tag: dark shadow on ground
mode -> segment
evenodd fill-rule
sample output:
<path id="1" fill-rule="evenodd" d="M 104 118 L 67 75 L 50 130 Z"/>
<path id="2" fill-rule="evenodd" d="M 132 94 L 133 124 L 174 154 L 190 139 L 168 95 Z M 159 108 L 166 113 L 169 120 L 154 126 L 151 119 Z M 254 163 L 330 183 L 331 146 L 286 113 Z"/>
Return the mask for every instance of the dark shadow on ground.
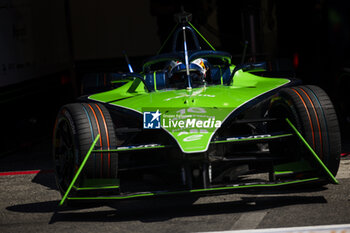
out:
<path id="1" fill-rule="evenodd" d="M 50 189 L 57 190 L 58 190 L 55 182 L 54 171 L 52 170 L 41 170 L 32 180 L 32 182 L 38 184 L 42 185 Z"/>
<path id="2" fill-rule="evenodd" d="M 136 200 L 119 202 L 109 205 L 112 209 L 101 208 L 101 211 L 89 209 L 94 208 L 99 206 L 99 204 L 82 204 L 74 207 L 58 207 L 58 201 L 54 201 L 37 203 L 32 203 L 7 207 L 7 210 L 16 212 L 33 213 L 43 213 L 54 212 L 49 223 L 62 222 L 119 222 L 130 221 L 153 222 L 166 221 L 173 218 L 210 215 L 226 214 L 231 213 L 242 213 L 276 208 L 285 206 L 296 205 L 302 205 L 320 203 L 327 203 L 326 199 L 322 196 L 268 196 L 260 197 L 248 196 L 241 197 L 241 200 L 236 201 L 213 203 L 205 203 L 189 205 L 183 203 L 181 199 L 158 198 L 146 200 Z"/>

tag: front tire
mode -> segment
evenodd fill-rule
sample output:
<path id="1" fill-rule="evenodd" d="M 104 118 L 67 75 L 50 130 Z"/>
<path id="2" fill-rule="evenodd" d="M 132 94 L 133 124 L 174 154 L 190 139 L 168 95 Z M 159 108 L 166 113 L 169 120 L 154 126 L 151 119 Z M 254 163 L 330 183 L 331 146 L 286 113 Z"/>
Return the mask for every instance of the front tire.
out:
<path id="1" fill-rule="evenodd" d="M 98 134 L 100 134 L 100 138 L 95 145 L 105 149 L 115 147 L 116 145 L 116 138 L 112 120 L 108 111 L 102 104 L 94 103 L 74 103 L 63 106 L 60 110 L 55 123 L 53 139 L 53 154 L 55 166 L 56 182 L 58 187 L 62 194 L 66 191 L 81 163 Z M 117 178 L 117 173 L 118 157 L 116 153 L 92 153 L 79 178 Z M 78 179 L 77 183 L 81 182 Z"/>
<path id="2" fill-rule="evenodd" d="M 335 176 L 338 170 L 340 161 L 341 145 L 340 133 L 336 114 L 333 106 L 327 94 L 320 88 L 316 86 L 311 86 L 299 86 L 282 89 L 272 100 L 268 112 L 270 117 L 283 118 L 287 118 L 291 121 L 331 172 Z M 290 156 L 297 154 L 309 153 L 300 141 L 295 141 L 294 145 L 283 145 L 289 150 Z M 272 128 L 280 128 L 280 126 L 272 125 Z M 279 147 L 272 144 L 272 148 Z M 281 147 L 279 151 L 283 150 Z"/>

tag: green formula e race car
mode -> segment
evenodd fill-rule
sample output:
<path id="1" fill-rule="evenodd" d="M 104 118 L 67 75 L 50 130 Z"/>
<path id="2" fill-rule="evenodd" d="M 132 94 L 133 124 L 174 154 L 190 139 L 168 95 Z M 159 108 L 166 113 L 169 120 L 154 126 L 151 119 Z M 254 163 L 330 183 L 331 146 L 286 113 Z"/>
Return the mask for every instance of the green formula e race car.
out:
<path id="1" fill-rule="evenodd" d="M 133 72 L 129 62 L 130 73 L 113 74 L 112 88 L 108 91 L 80 97 L 77 102 L 63 106 L 59 111 L 54 128 L 53 145 L 53 152 L 57 185 L 63 197 L 60 204 L 82 200 L 117 200 L 133 198 L 178 195 L 188 195 L 195 197 L 209 195 L 231 193 L 237 190 L 294 186 L 300 184 L 310 184 L 323 185 L 329 183 L 337 183 L 335 176 L 338 170 L 340 157 L 340 136 L 337 118 L 332 104 L 326 93 L 317 86 L 300 85 L 299 80 L 258 76 L 251 73 L 264 70 L 264 63 L 254 63 L 235 65 L 231 63 L 230 53 L 215 50 L 210 44 L 189 21 L 190 14 L 182 13 L 177 16 L 178 22 L 165 44 L 158 54 L 145 61 L 141 73 Z"/>

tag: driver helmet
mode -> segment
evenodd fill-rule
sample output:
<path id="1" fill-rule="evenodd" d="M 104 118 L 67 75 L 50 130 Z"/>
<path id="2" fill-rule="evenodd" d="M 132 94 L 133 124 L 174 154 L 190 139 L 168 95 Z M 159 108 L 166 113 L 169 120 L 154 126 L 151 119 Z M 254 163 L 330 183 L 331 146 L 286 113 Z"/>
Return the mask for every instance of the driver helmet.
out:
<path id="1" fill-rule="evenodd" d="M 197 74 L 204 79 L 206 78 L 207 71 L 209 70 L 209 66 L 207 61 L 205 59 L 199 58 L 193 61 L 189 64 L 189 68 L 190 74 L 195 73 Z M 186 73 L 186 64 L 183 63 L 178 61 L 171 61 L 169 67 L 169 72 L 170 70 L 169 76 L 171 77 L 174 75 L 181 73 Z"/>

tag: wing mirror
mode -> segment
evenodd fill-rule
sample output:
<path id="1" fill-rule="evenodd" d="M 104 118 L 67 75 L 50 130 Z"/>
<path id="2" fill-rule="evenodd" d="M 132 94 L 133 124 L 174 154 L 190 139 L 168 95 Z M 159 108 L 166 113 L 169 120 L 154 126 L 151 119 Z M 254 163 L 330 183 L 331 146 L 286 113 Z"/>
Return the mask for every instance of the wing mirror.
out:
<path id="1" fill-rule="evenodd" d="M 257 72 L 266 71 L 266 62 L 261 62 L 259 63 L 245 63 L 237 65 L 232 72 L 230 78 L 226 83 L 226 85 L 230 85 L 232 82 L 233 78 L 235 74 L 238 70 L 242 70 L 244 72 Z"/>
<path id="2" fill-rule="evenodd" d="M 266 71 L 266 62 L 261 62 L 259 63 L 250 63 L 242 64 L 241 67 L 242 71 L 247 72 L 257 72 Z"/>

